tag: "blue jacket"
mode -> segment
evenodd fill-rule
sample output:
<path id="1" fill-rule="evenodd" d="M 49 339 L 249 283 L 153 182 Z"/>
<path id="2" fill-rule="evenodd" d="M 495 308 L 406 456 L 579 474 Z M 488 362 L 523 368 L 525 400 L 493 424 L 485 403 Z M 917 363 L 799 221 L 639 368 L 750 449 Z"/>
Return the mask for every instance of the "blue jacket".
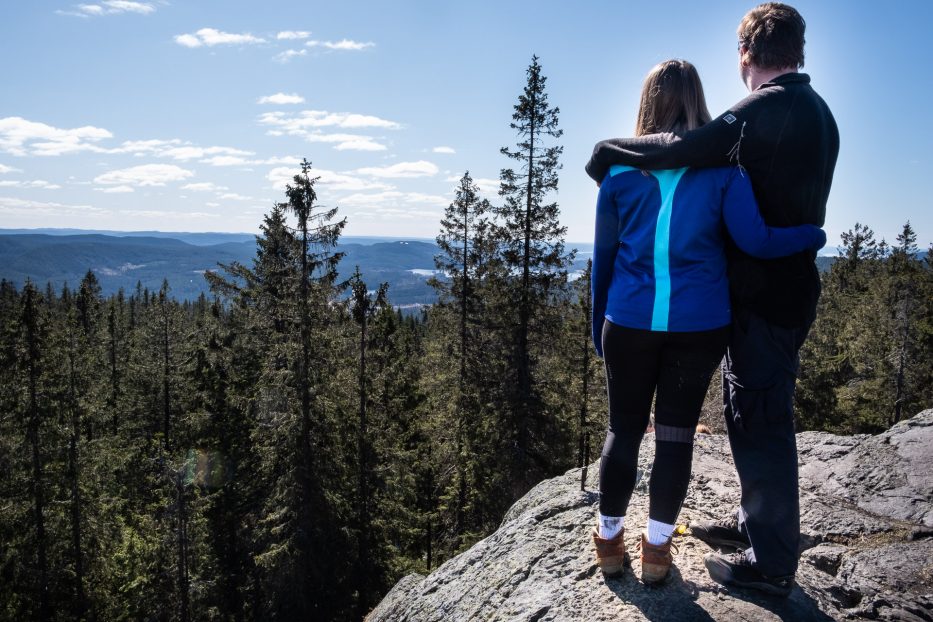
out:
<path id="1" fill-rule="evenodd" d="M 656 331 L 682 332 L 714 329 L 731 323 L 731 313 L 724 247 L 727 232 L 742 251 L 760 258 L 774 258 L 824 246 L 826 233 L 812 224 L 778 229 L 766 226 L 759 212 L 748 177 L 737 167 L 643 171 L 627 166 L 613 164 L 599 189 L 592 275 L 593 338 L 598 354 L 602 355 L 601 332 L 604 319 L 621 326 Z"/>

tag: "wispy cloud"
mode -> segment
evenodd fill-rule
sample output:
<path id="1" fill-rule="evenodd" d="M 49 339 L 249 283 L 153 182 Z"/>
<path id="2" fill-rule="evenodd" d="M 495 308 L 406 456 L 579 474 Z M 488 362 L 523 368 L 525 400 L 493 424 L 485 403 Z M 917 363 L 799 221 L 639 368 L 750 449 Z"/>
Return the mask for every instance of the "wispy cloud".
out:
<path id="1" fill-rule="evenodd" d="M 279 105 L 296 104 L 305 103 L 305 98 L 297 94 L 288 94 L 280 92 L 272 95 L 260 97 L 257 103 L 260 104 L 274 104 Z"/>
<path id="2" fill-rule="evenodd" d="M 366 194 L 362 193 L 351 194 L 342 198 L 339 202 L 344 205 L 366 207 L 379 211 L 410 205 L 418 205 L 438 207 L 446 207 L 450 201 L 446 197 L 415 192 L 404 192 L 392 190 L 383 192 Z M 407 210 L 402 210 L 407 214 Z"/>
<path id="3" fill-rule="evenodd" d="M 61 186 L 44 180 L 2 180 L 0 183 L 0 187 L 32 188 L 47 189 L 52 190 L 61 188 Z"/>
<path id="4" fill-rule="evenodd" d="M 67 15 L 81 17 L 90 17 L 126 13 L 133 13 L 147 15 L 155 12 L 156 8 L 152 3 L 126 0 L 103 0 L 95 4 L 83 4 L 75 5 L 73 10 L 59 10 L 55 12 L 62 15 Z"/>
<path id="5" fill-rule="evenodd" d="M 401 127 L 398 123 L 374 116 L 343 112 L 337 113 L 320 110 L 305 110 L 297 113 L 273 112 L 261 114 L 258 123 L 280 127 L 287 131 L 296 130 L 305 130 L 332 126 L 346 129 L 371 128 L 397 129 Z"/>
<path id="6" fill-rule="evenodd" d="M 307 39 L 311 33 L 307 31 L 281 31 L 276 34 L 276 39 L 281 40 L 286 40 Z"/>
<path id="7" fill-rule="evenodd" d="M 197 159 L 205 163 L 219 165 L 231 165 L 257 163 L 265 163 L 265 160 L 249 160 L 244 156 L 253 156 L 254 152 L 237 148 L 221 146 L 202 147 L 189 144 L 177 139 L 167 140 L 154 139 L 139 141 L 126 141 L 119 147 L 107 150 L 106 153 L 131 153 L 136 156 L 144 155 L 169 158 L 179 161 L 185 161 Z"/>
<path id="8" fill-rule="evenodd" d="M 214 166 L 243 166 L 262 165 L 293 164 L 299 162 L 301 159 L 295 156 L 274 157 L 263 159 L 249 159 L 238 156 L 222 155 L 200 160 L 200 162 Z"/>
<path id="9" fill-rule="evenodd" d="M 188 190 L 200 192 L 216 192 L 229 190 L 226 186 L 217 185 L 212 182 L 200 182 L 198 183 L 192 183 L 181 186 L 181 190 Z"/>
<path id="10" fill-rule="evenodd" d="M 327 41 L 320 41 L 314 40 L 306 42 L 305 46 L 312 47 L 323 47 L 332 50 L 357 51 L 363 50 L 375 46 L 374 42 L 359 42 L 347 39 L 343 39 L 335 42 Z"/>
<path id="11" fill-rule="evenodd" d="M 383 183 L 366 180 L 356 176 L 324 169 L 312 168 L 309 173 L 311 178 L 319 177 L 317 183 L 321 188 L 332 191 L 348 191 L 353 192 L 367 190 L 391 190 L 392 186 Z M 280 167 L 270 170 L 266 177 L 272 183 L 272 187 L 279 191 L 283 191 L 286 184 L 292 183 L 294 176 L 301 171 L 297 165 L 293 167 Z"/>
<path id="12" fill-rule="evenodd" d="M 233 148 L 216 146 L 203 148 L 194 146 L 184 146 L 161 150 L 157 155 L 183 161 L 210 156 L 246 156 L 253 155 L 254 152 Z"/>
<path id="13" fill-rule="evenodd" d="M 431 176 L 436 175 L 439 169 L 435 164 L 422 160 L 414 162 L 403 162 L 383 167 L 368 167 L 357 169 L 357 173 L 379 178 L 411 178 Z"/>
<path id="14" fill-rule="evenodd" d="M 228 33 L 212 28 L 203 28 L 192 34 L 175 35 L 174 39 L 178 44 L 185 47 L 194 48 L 205 46 L 211 47 L 218 45 L 235 45 L 254 44 L 265 43 L 264 39 L 256 37 L 249 33 Z"/>
<path id="15" fill-rule="evenodd" d="M 125 193 L 131 193 L 135 191 L 133 187 L 126 185 L 118 185 L 120 186 L 102 187 L 95 188 L 95 190 L 101 192 L 110 194 Z"/>
<path id="16" fill-rule="evenodd" d="M 219 199 L 224 200 L 250 201 L 254 201 L 257 200 L 253 197 L 241 195 L 237 193 L 224 193 L 219 196 Z"/>
<path id="17" fill-rule="evenodd" d="M 151 186 L 163 186 L 167 183 L 186 179 L 194 175 L 193 172 L 174 165 L 162 164 L 147 164 L 129 168 L 110 171 L 95 177 L 94 183 L 107 186 L 111 185 L 115 186 L 120 185 L 140 187 Z"/>
<path id="18" fill-rule="evenodd" d="M 437 146 L 432 149 L 432 153 L 445 154 L 454 154 L 457 152 L 452 147 L 446 146 Z"/>
<path id="19" fill-rule="evenodd" d="M 110 213 L 106 210 L 88 205 L 73 205 L 7 197 L 0 197 L 0 213 L 20 215 L 66 216 L 79 214 L 85 216 L 102 216 Z"/>
<path id="20" fill-rule="evenodd" d="M 301 135 L 309 142 L 314 143 L 336 143 L 333 149 L 340 150 L 377 151 L 382 151 L 387 149 L 387 147 L 377 142 L 370 136 L 337 133 L 329 134 L 318 132 L 306 132 Z"/>
<path id="21" fill-rule="evenodd" d="M 16 172 L 21 172 L 21 170 L 16 168 L 11 167 L 6 165 L 0 164 L 0 174 L 4 174 Z"/>
<path id="22" fill-rule="evenodd" d="M 307 52 L 305 49 L 299 50 L 290 49 L 275 55 L 274 60 L 283 64 L 288 62 L 295 57 L 306 56 Z"/>
<path id="23" fill-rule="evenodd" d="M 333 143 L 335 150 L 384 151 L 386 147 L 371 136 L 346 133 L 329 133 L 320 131 L 324 128 L 357 129 L 377 128 L 382 129 L 398 129 L 402 126 L 395 122 L 370 115 L 342 112 L 338 113 L 316 110 L 307 110 L 296 113 L 271 112 L 260 115 L 258 123 L 275 128 L 268 131 L 270 135 L 280 136 L 285 134 L 301 137 L 312 143 Z"/>
<path id="24" fill-rule="evenodd" d="M 84 151 L 104 151 L 96 143 L 103 139 L 111 138 L 112 134 L 106 129 L 90 126 L 67 129 L 58 128 L 42 123 L 29 121 L 20 117 L 8 117 L 0 119 L 0 150 L 18 156 L 30 155 L 51 156 Z"/>

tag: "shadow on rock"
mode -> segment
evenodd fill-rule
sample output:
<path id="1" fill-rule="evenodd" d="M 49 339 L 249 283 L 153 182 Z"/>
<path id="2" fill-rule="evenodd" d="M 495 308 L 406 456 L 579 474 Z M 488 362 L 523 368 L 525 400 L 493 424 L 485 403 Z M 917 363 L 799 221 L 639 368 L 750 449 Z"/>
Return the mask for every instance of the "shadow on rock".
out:
<path id="1" fill-rule="evenodd" d="M 787 598 L 764 594 L 754 590 L 732 587 L 721 587 L 719 592 L 727 597 L 754 605 L 772 613 L 784 622 L 832 622 L 834 619 L 820 609 L 816 601 L 797 585 L 794 589 Z"/>
<path id="2" fill-rule="evenodd" d="M 644 584 L 637 578 L 632 570 L 628 569 L 623 576 L 606 580 L 606 585 L 621 600 L 637 607 L 647 619 L 653 622 L 668 622 L 713 621 L 714 619 L 697 601 L 701 591 L 711 591 L 700 587 L 690 581 L 684 581 L 679 570 L 674 566 L 669 577 L 663 584 L 654 586 Z"/>

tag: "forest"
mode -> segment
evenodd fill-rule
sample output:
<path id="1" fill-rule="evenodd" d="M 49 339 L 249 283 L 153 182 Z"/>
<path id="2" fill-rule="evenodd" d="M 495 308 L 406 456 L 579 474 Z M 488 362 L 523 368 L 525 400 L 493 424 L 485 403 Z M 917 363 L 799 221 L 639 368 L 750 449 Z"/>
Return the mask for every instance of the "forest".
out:
<path id="1" fill-rule="evenodd" d="M 0 284 L 0 620 L 361 620 L 401 576 L 427 572 L 494 531 L 509 506 L 542 479 L 590 464 L 599 456 L 606 424 L 605 376 L 590 340 L 589 278 L 567 279 L 573 255 L 565 249 L 556 196 L 561 149 L 558 108 L 548 103 L 545 75 L 534 57 L 511 117 L 517 143 L 504 148 L 499 201 L 484 200 L 466 172 L 440 224 L 436 265 L 448 278 L 431 280 L 440 301 L 419 315 L 405 316 L 391 306 L 392 292 L 383 284 L 365 282 L 359 271 L 341 281 L 336 246 L 346 222 L 336 209 L 319 206 L 309 161 L 264 218 L 251 264 L 231 263 L 207 275 L 213 293 L 191 302 L 175 300 L 168 281 L 156 292 L 141 287 L 104 297 L 92 271 L 73 289 L 28 282 L 21 288 Z M 841 255 L 824 275 L 818 317 L 803 351 L 797 398 L 798 429 L 872 434 L 933 404 L 933 248 L 921 253 L 909 222 L 891 245 L 860 223 L 841 237 Z M 721 430 L 715 380 L 705 406 L 704 423 Z"/>

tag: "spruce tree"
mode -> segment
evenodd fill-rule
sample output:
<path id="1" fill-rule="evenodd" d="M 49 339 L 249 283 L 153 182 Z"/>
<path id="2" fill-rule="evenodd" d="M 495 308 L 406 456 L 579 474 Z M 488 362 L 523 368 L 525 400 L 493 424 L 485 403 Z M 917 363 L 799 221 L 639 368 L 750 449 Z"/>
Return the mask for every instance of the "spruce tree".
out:
<path id="1" fill-rule="evenodd" d="M 543 383 L 544 371 L 537 368 L 559 332 L 556 296 L 565 283 L 572 254 L 565 254 L 563 239 L 567 229 L 559 224 L 559 208 L 552 195 L 557 192 L 559 163 L 562 147 L 554 143 L 563 133 L 558 127 L 559 108 L 549 106 L 545 79 L 536 55 L 526 71 L 526 84 L 514 108 L 510 127 L 518 134 L 515 148 L 503 147 L 501 153 L 517 164 L 518 168 L 503 168 L 500 174 L 502 205 L 496 207 L 497 223 L 495 236 L 506 274 L 505 285 L 508 303 L 514 314 L 506 323 L 505 339 L 511 346 L 507 361 L 508 377 L 504 379 L 505 418 L 500 429 L 508 456 L 505 476 L 513 500 L 555 468 L 553 442 L 560 441 L 560 414 L 550 409 Z"/>

